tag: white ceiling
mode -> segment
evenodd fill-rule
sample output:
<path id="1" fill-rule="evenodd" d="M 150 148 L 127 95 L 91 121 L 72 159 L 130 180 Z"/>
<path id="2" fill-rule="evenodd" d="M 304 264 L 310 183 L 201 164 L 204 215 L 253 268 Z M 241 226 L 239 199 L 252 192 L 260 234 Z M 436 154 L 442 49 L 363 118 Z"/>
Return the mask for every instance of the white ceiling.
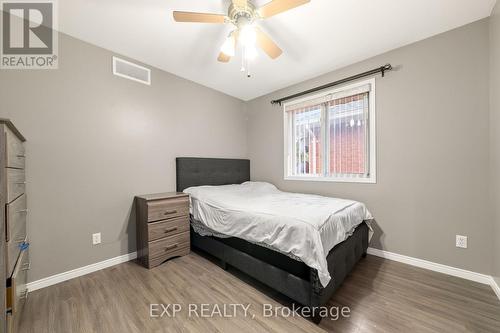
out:
<path id="1" fill-rule="evenodd" d="M 237 56 L 227 65 L 216 61 L 217 54 L 230 28 L 226 25 L 173 22 L 172 11 L 179 10 L 227 14 L 228 0 L 59 0 L 59 27 L 62 32 L 207 86 L 244 100 L 248 100 L 402 46 L 489 16 L 495 0 L 313 0 L 308 4 L 278 15 L 259 23 L 285 52 L 279 59 L 271 60 L 262 51 L 252 65 L 252 79 L 239 72 L 241 59 Z M 269 0 L 254 0 L 254 4 L 261 5 Z"/>

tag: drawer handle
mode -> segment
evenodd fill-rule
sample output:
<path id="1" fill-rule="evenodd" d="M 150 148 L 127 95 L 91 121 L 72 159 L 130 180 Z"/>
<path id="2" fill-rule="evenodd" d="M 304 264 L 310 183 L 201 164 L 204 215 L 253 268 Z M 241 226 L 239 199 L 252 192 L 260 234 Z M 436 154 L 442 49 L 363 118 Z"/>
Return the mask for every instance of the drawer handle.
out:
<path id="1" fill-rule="evenodd" d="M 172 244 L 174 245 L 167 246 L 165 249 L 165 251 L 169 251 L 178 247 L 178 244 Z"/>
<path id="2" fill-rule="evenodd" d="M 19 244 L 24 243 L 26 239 L 24 238 L 20 239 L 15 240 L 15 242 Z"/>
<path id="3" fill-rule="evenodd" d="M 17 211 L 17 213 L 27 213 L 28 211 L 28 209 L 24 209 Z"/>
<path id="4" fill-rule="evenodd" d="M 168 211 L 164 212 L 164 215 L 170 215 L 178 213 L 177 212 L 177 210 L 170 210 L 172 211 Z"/>
<path id="5" fill-rule="evenodd" d="M 26 181 L 22 182 L 16 182 L 13 184 L 20 185 L 25 185 L 26 183 Z"/>
<path id="6" fill-rule="evenodd" d="M 20 155 L 15 155 L 19 158 L 24 158 L 27 156 L 24 154 Z"/>
<path id="7" fill-rule="evenodd" d="M 31 269 L 31 260 L 30 262 L 23 264 L 22 272 L 23 271 L 27 271 Z"/>
<path id="8" fill-rule="evenodd" d="M 175 227 L 174 227 L 167 229 L 163 232 L 165 233 L 169 233 L 177 230 L 179 228 Z"/>

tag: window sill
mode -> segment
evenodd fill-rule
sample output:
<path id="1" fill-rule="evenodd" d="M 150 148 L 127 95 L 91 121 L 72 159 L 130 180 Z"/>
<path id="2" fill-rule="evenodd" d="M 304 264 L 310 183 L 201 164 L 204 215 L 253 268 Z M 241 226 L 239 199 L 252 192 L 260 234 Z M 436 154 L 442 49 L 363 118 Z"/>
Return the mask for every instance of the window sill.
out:
<path id="1" fill-rule="evenodd" d="M 330 177 L 315 177 L 293 176 L 286 176 L 285 175 L 284 180 L 295 181 L 304 181 L 323 182 L 327 182 L 350 183 L 358 183 L 375 184 L 377 183 L 376 178 L 377 177 L 363 178 L 357 178 L 351 177 L 353 178 L 347 177 L 342 178 Z"/>

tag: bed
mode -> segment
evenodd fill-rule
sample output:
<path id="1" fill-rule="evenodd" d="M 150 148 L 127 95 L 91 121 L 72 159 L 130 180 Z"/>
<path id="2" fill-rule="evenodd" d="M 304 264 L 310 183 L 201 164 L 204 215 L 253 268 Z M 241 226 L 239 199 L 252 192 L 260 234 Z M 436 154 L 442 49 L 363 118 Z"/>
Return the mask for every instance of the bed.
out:
<path id="1" fill-rule="evenodd" d="M 191 248 L 205 252 L 217 258 L 223 267 L 230 265 L 257 280 L 265 284 L 302 305 L 309 307 L 320 307 L 325 305 L 360 259 L 365 256 L 368 247 L 369 229 L 366 221 L 357 225 L 348 238 L 333 247 L 326 256 L 327 274 L 330 279 L 325 279 L 325 272 L 318 274 L 322 269 L 313 268 L 292 255 L 281 252 L 271 246 L 267 246 L 238 237 L 220 237 L 220 235 L 207 235 L 196 228 L 201 223 L 191 215 L 192 222 L 191 235 Z M 206 187 L 206 185 L 217 185 L 217 187 L 226 188 L 218 185 L 243 184 L 250 181 L 250 161 L 243 159 L 183 158 L 176 158 L 176 169 L 177 191 L 181 192 L 194 187 Z"/>

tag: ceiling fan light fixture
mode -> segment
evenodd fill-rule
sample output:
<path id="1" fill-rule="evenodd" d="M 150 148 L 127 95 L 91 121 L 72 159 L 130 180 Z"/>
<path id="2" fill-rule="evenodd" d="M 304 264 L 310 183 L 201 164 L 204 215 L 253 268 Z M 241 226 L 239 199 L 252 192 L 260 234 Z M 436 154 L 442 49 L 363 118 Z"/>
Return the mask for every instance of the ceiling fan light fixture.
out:
<path id="1" fill-rule="evenodd" d="M 239 39 L 242 45 L 246 47 L 255 47 L 256 41 L 256 32 L 254 26 L 250 24 L 243 26 L 240 30 Z"/>
<path id="2" fill-rule="evenodd" d="M 235 55 L 235 39 L 233 34 L 231 34 L 231 35 L 227 37 L 220 50 L 221 52 L 230 57 L 234 57 Z"/>
<path id="3" fill-rule="evenodd" d="M 257 56 L 257 50 L 255 46 L 248 46 L 246 47 L 245 48 L 245 57 L 247 61 L 251 61 L 255 59 Z"/>

